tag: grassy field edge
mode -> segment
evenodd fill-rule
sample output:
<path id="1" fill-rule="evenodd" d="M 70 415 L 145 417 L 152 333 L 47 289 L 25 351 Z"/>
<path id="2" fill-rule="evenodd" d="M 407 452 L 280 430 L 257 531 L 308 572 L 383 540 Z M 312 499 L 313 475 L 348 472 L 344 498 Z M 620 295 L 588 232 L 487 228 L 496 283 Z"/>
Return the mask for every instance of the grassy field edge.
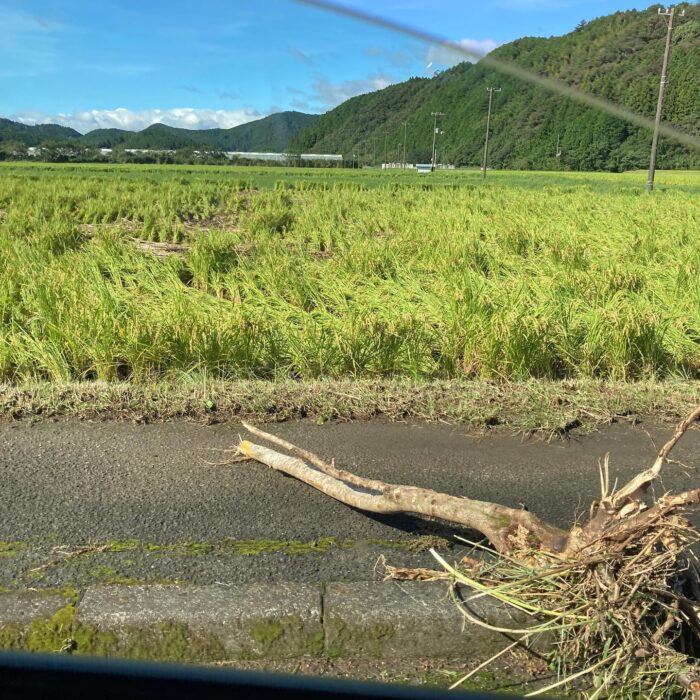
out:
<path id="1" fill-rule="evenodd" d="M 672 381 L 616 382 L 589 380 L 501 382 L 487 381 L 334 380 L 304 382 L 228 381 L 186 378 L 182 380 L 148 384 L 103 382 L 0 384 L 0 420 L 68 418 L 152 422 L 183 418 L 209 423 L 242 419 L 269 422 L 306 418 L 321 423 L 330 420 L 361 420 L 381 417 L 391 420 L 415 419 L 465 424 L 475 428 L 502 426 L 518 431 L 542 431 L 562 434 L 574 429 L 591 429 L 619 418 L 652 417 L 662 420 L 675 420 L 689 412 L 700 400 L 700 381 Z"/>

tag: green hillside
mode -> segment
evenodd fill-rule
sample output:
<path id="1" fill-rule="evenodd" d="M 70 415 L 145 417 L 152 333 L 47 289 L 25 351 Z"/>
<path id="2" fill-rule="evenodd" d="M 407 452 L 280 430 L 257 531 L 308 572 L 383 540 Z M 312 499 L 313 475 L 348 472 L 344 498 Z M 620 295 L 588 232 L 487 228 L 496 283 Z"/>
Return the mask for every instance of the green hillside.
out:
<path id="1" fill-rule="evenodd" d="M 294 136 L 318 119 L 318 115 L 314 115 L 295 112 L 281 112 L 229 129 L 220 129 L 190 130 L 155 124 L 142 131 L 127 136 L 120 144 L 126 148 L 161 149 L 175 149 L 189 147 L 213 148 L 217 150 L 252 151 L 284 151 Z"/>
<path id="2" fill-rule="evenodd" d="M 22 143 L 27 146 L 35 146 L 51 141 L 75 141 L 91 147 L 102 148 L 113 148 L 118 147 L 138 149 L 169 150 L 188 148 L 196 148 L 221 150 L 260 151 L 285 151 L 293 137 L 320 117 L 319 116 L 291 111 L 272 114 L 267 117 L 228 129 L 214 129 L 194 130 L 178 128 L 160 124 L 154 124 L 139 132 L 133 132 L 121 129 L 97 129 L 83 135 L 72 129 L 56 125 L 43 125 L 29 126 L 6 119 L 0 119 L 0 142 Z"/>
<path id="3" fill-rule="evenodd" d="M 218 149 L 238 151 L 268 151 L 277 152 L 286 150 L 292 140 L 300 131 L 309 126 L 319 119 L 321 115 L 315 115 L 291 111 L 276 113 L 262 119 L 247 123 L 231 129 L 214 129 L 198 132 L 198 136 L 204 139 L 206 143 Z"/>
<path id="4" fill-rule="evenodd" d="M 407 161 L 429 163 L 432 143 L 432 111 L 445 112 L 438 126 L 444 131 L 438 142 L 438 159 L 460 165 L 480 165 L 482 156 L 487 104 L 487 85 L 500 86 L 503 92 L 494 95 L 491 161 L 493 167 L 622 170 L 647 167 L 649 154 L 650 132 L 500 73 L 485 65 L 462 63 L 430 79 L 418 78 L 348 100 L 305 129 L 292 143 L 293 149 L 325 152 L 359 153 L 361 161 L 383 160 L 386 145 L 389 160 L 396 160 L 397 146 L 403 141 L 403 121 L 407 121 Z M 655 5 L 647 10 L 620 12 L 580 25 L 574 32 L 558 38 L 523 38 L 494 50 L 492 55 L 624 105 L 641 114 L 654 117 L 666 29 Z M 688 17 L 677 20 L 663 118 L 687 132 L 700 135 L 700 10 L 696 5 L 685 6 Z M 661 139 L 659 167 L 700 167 L 700 153 Z M 555 154 L 558 134 L 562 153 L 559 159 Z"/>
<path id="5" fill-rule="evenodd" d="M 20 143 L 26 146 L 36 146 L 44 142 L 79 138 L 81 134 L 72 128 L 51 124 L 43 124 L 30 126 L 4 118 L 0 118 L 0 142 L 6 141 L 7 142 Z"/>
<path id="6" fill-rule="evenodd" d="M 204 141 L 200 137 L 200 131 L 178 128 L 162 124 L 153 124 L 138 132 L 133 132 L 125 137 L 118 145 L 125 148 L 163 150 L 169 150 L 198 147 L 204 145 Z M 89 132 L 86 136 L 90 136 Z"/>
<path id="7" fill-rule="evenodd" d="M 112 148 L 121 144 L 130 137 L 134 133 L 127 130 L 115 128 L 105 128 L 93 130 L 89 132 L 79 139 L 85 145 L 98 148 Z"/>

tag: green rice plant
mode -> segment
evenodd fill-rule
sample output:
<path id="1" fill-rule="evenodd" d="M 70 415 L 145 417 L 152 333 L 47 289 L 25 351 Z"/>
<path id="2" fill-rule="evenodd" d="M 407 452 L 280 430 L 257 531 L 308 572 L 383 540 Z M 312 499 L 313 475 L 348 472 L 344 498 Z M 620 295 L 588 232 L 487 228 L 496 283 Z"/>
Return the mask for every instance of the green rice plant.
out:
<path id="1" fill-rule="evenodd" d="M 223 287 L 222 278 L 230 271 L 237 267 L 241 255 L 245 254 L 245 249 L 241 246 L 238 234 L 225 231 L 212 231 L 195 236 L 191 250 L 186 261 L 187 268 L 192 272 L 192 284 L 203 291 L 220 291 Z"/>
<path id="2" fill-rule="evenodd" d="M 586 377 L 628 380 L 700 376 L 700 177 L 690 173 L 660 173 L 660 189 L 652 196 L 631 196 L 637 175 L 497 173 L 484 186 L 474 172 L 434 173 L 429 181 L 412 173 L 219 168 L 204 166 L 99 166 L 2 164 L 0 171 L 0 338 L 3 344 L 0 380 L 18 381 L 50 377 L 148 380 L 169 373 L 206 371 L 219 378 L 297 378 L 402 376 L 420 378 L 547 378 Z M 182 243 L 167 259 L 153 254 L 170 243 Z M 152 249 L 137 247 L 139 241 L 152 241 Z"/>

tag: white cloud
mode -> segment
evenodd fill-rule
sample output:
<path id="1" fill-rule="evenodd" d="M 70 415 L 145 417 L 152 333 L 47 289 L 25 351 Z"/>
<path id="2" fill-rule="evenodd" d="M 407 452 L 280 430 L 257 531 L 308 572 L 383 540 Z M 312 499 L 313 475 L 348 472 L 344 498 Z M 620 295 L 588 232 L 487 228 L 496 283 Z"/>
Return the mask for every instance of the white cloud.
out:
<path id="1" fill-rule="evenodd" d="M 9 115 L 11 119 L 26 124 L 40 124 L 53 123 L 71 127 L 82 133 L 99 128 L 118 128 L 133 131 L 139 131 L 152 124 L 158 123 L 189 129 L 230 128 L 265 116 L 253 109 L 221 110 L 190 108 L 184 108 L 143 110 L 137 111 L 127 109 L 76 111 L 69 113 L 48 114 L 37 112 L 25 112 Z"/>
<path id="2" fill-rule="evenodd" d="M 382 89 L 397 81 L 390 76 L 382 73 L 371 74 L 366 79 L 351 79 L 342 81 L 337 84 L 318 74 L 315 78 L 309 100 L 320 105 L 325 109 L 330 109 L 350 98 L 358 95 Z"/>
<path id="3" fill-rule="evenodd" d="M 499 43 L 490 38 L 480 39 L 464 38 L 437 46 L 433 46 L 428 49 L 425 55 L 425 62 L 443 66 L 452 66 L 457 64 L 466 60 L 477 60 L 483 57 L 499 46 Z"/>

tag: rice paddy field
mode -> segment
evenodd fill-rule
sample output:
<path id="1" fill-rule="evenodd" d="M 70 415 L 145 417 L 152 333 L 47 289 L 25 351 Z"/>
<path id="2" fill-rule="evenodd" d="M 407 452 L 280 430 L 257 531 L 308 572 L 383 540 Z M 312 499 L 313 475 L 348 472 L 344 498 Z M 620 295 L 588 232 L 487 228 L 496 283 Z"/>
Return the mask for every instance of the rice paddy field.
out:
<path id="1" fill-rule="evenodd" d="M 693 380 L 700 377 L 700 173 L 659 172 L 654 194 L 644 192 L 645 174 L 490 173 L 485 183 L 475 170 L 419 175 L 407 172 L 175 166 L 55 165 L 2 164 L 0 174 L 0 382 L 13 386 L 34 382 L 126 382 L 140 384 L 185 376 L 224 380 L 310 381 L 315 380 L 588 380 L 603 381 Z"/>

